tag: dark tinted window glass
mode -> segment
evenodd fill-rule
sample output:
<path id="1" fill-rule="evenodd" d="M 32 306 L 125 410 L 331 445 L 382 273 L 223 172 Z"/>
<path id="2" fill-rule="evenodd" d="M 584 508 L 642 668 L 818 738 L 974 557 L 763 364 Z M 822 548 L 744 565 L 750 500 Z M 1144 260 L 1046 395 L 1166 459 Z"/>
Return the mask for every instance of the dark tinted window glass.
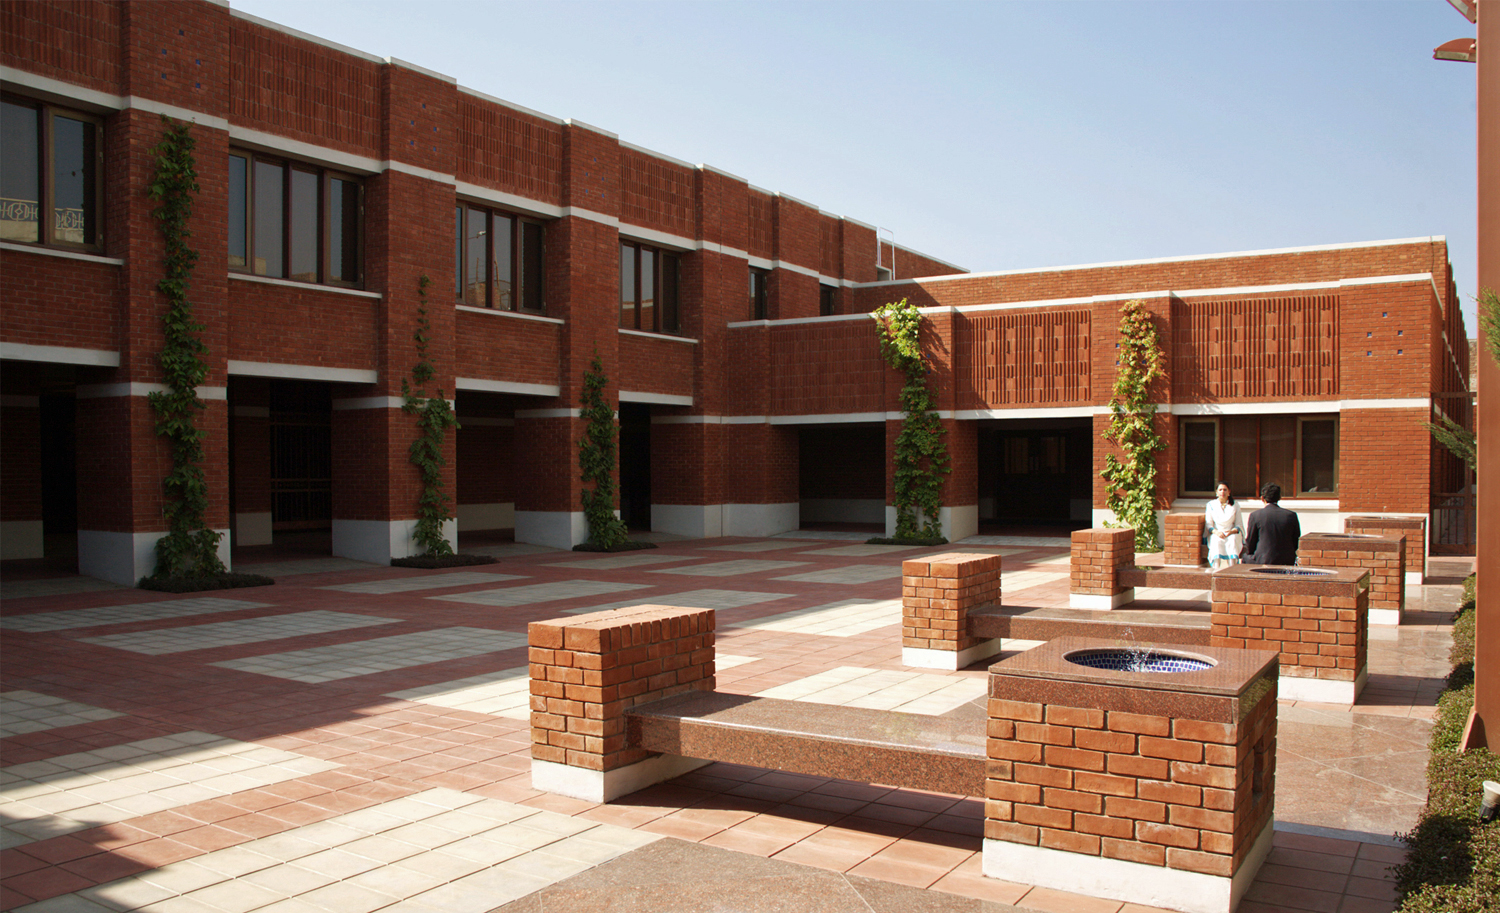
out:
<path id="1" fill-rule="evenodd" d="M 359 230 L 360 226 L 359 185 L 352 181 L 334 178 L 329 181 L 329 265 L 329 280 L 353 283 L 359 281 Z"/>
<path id="2" fill-rule="evenodd" d="M 836 313 L 836 290 L 833 286 L 820 285 L 820 316 L 829 316 Z"/>
<path id="3" fill-rule="evenodd" d="M 464 216 L 465 210 L 463 206 L 457 206 L 455 212 L 455 294 L 458 299 L 463 299 L 464 279 Z"/>
<path id="4" fill-rule="evenodd" d="M 318 235 L 319 177 L 315 173 L 295 169 L 291 171 L 290 270 L 290 278 L 300 281 L 315 282 L 319 280 L 319 239 Z"/>
<path id="5" fill-rule="evenodd" d="M 768 308 L 767 303 L 767 271 L 751 267 L 750 274 L 750 305 L 751 319 L 760 320 L 767 319 Z"/>
<path id="6" fill-rule="evenodd" d="M 95 142 L 96 128 L 93 124 L 57 115 L 54 119 L 53 156 L 53 189 L 55 240 L 63 243 L 94 244 L 96 231 L 95 194 Z"/>
<path id="7" fill-rule="evenodd" d="M 680 328 L 679 322 L 678 279 L 679 262 L 676 256 L 669 254 L 661 254 L 659 309 L 660 329 L 664 332 L 677 332 Z"/>
<path id="8" fill-rule="evenodd" d="M 1257 475 L 1259 459 L 1259 416 L 1227 416 L 1221 419 L 1221 442 L 1222 480 L 1227 481 L 1236 496 L 1253 496 L 1257 489 Z M 1209 487 L 1210 491 L 1216 486 L 1218 479 Z"/>
<path id="9" fill-rule="evenodd" d="M 40 242 L 40 171 L 41 153 L 38 109 L 6 102 L 0 104 L 0 241 Z"/>
<path id="10" fill-rule="evenodd" d="M 1214 489 L 1216 472 L 1216 430 L 1213 422 L 1185 422 L 1181 424 L 1183 490 L 1191 492 L 1208 492 Z"/>
<path id="11" fill-rule="evenodd" d="M 1295 491 L 1294 460 L 1295 450 L 1296 418 L 1292 416 L 1263 416 L 1261 420 L 1260 445 L 1261 459 L 1258 483 L 1262 487 L 1269 483 L 1275 483 L 1280 487 L 1284 496 L 1293 496 Z"/>
<path id="12" fill-rule="evenodd" d="M 655 284 L 656 264 L 655 251 L 641 248 L 639 269 L 640 307 L 639 329 L 651 331 L 656 330 L 655 297 Z"/>
<path id="13" fill-rule="evenodd" d="M 635 307 L 636 283 L 636 249 L 630 245 L 620 245 L 620 328 L 636 329 L 636 311 Z"/>
<path id="14" fill-rule="evenodd" d="M 543 239 L 543 226 L 537 223 L 521 221 L 522 273 L 522 308 L 539 313 L 545 309 L 545 285 Z"/>
<path id="15" fill-rule="evenodd" d="M 247 200 L 247 174 L 248 162 L 244 157 L 231 155 L 229 159 L 228 190 L 228 265 L 232 268 L 244 268 L 246 264 L 246 234 L 248 217 Z"/>
<path id="16" fill-rule="evenodd" d="M 483 210 L 469 208 L 467 212 L 465 228 L 465 255 L 464 264 L 465 286 L 462 299 L 466 305 L 483 307 L 488 305 L 486 298 L 486 285 L 488 281 L 487 266 L 487 228 L 488 214 Z"/>
<path id="17" fill-rule="evenodd" d="M 1301 443 L 1302 454 L 1301 475 L 1299 490 L 1306 493 L 1328 493 L 1337 491 L 1336 426 L 1334 420 L 1306 420 L 1301 423 L 1302 438 Z"/>
<path id="18" fill-rule="evenodd" d="M 256 161 L 254 168 L 254 231 L 255 259 L 252 271 L 259 275 L 281 278 L 285 277 L 283 254 L 284 222 L 284 168 L 280 165 Z"/>
<path id="19" fill-rule="evenodd" d="M 514 272 L 513 257 L 513 218 L 496 213 L 492 220 L 492 231 L 493 235 L 491 247 L 493 256 L 492 301 L 494 307 L 504 310 L 515 310 L 515 304 L 512 294 Z"/>

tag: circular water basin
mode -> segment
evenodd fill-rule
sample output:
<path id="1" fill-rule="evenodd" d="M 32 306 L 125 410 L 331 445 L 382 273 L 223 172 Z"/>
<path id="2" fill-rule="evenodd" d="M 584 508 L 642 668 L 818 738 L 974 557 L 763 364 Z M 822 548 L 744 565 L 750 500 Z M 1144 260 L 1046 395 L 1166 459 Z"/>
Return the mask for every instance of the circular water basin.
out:
<path id="1" fill-rule="evenodd" d="M 1091 668 L 1114 671 L 1164 673 L 1200 671 L 1214 667 L 1214 662 L 1204 658 L 1145 649 L 1135 650 L 1124 648 L 1102 648 L 1076 651 L 1065 654 L 1064 658 L 1069 662 Z"/>
<path id="2" fill-rule="evenodd" d="M 1264 566 L 1250 568 L 1251 572 L 1276 576 L 1304 577 L 1333 575 L 1336 571 L 1325 569 L 1310 568 L 1291 566 Z"/>

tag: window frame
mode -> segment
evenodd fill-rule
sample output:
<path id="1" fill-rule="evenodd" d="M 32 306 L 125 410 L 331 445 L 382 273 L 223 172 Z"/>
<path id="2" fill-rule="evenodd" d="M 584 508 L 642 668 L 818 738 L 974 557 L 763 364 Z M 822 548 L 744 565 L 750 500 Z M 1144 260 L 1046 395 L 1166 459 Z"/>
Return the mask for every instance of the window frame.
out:
<path id="1" fill-rule="evenodd" d="M 458 305 L 512 313 L 521 313 L 542 316 L 546 315 L 546 247 L 547 223 L 541 219 L 520 213 L 460 199 L 455 202 L 455 299 Z M 484 237 L 493 239 L 496 219 L 506 219 L 510 224 L 510 248 L 509 307 L 496 301 L 497 271 L 493 244 L 487 240 L 483 245 L 485 269 L 484 300 L 481 304 L 469 304 L 465 294 L 468 281 L 466 272 L 470 257 L 468 225 L 472 213 L 482 214 L 484 219 Z M 539 268 L 533 282 L 526 266 L 526 225 L 534 226 L 538 230 Z M 537 307 L 530 306 L 526 303 L 531 289 L 536 289 Z"/>
<path id="2" fill-rule="evenodd" d="M 1292 459 L 1291 478 L 1282 482 L 1283 498 L 1337 500 L 1339 496 L 1339 468 L 1340 416 L 1336 413 L 1289 414 L 1294 420 L 1295 434 Z M 1309 422 L 1331 422 L 1333 443 L 1332 466 L 1333 485 L 1330 491 L 1307 491 L 1301 487 L 1306 460 L 1304 450 L 1303 426 Z M 1221 416 L 1180 416 L 1177 424 L 1179 497 L 1190 498 L 1213 498 L 1215 492 L 1186 489 L 1186 448 L 1182 446 L 1186 438 L 1185 429 L 1188 425 L 1210 425 L 1214 430 L 1214 485 L 1224 478 L 1223 428 Z M 1268 481 L 1261 478 L 1261 460 L 1258 452 L 1256 463 L 1257 486 L 1255 491 L 1239 493 L 1237 497 L 1258 498 L 1260 489 Z M 1262 427 L 1257 423 L 1257 448 L 1261 446 Z M 1257 420 L 1282 413 L 1254 414 Z"/>
<path id="3" fill-rule="evenodd" d="M 622 263 L 627 250 L 632 251 L 633 277 L 634 286 L 632 293 L 634 326 L 627 326 L 623 320 L 624 310 L 623 275 L 617 285 L 617 305 L 620 314 L 619 329 L 679 336 L 683 328 L 681 282 L 682 260 L 681 252 L 622 237 L 618 240 Z M 652 254 L 653 301 L 651 327 L 642 326 L 642 259 L 645 252 Z M 664 279 L 669 270 L 672 274 L 671 289 L 673 299 L 669 307 L 667 299 L 668 284 Z"/>
<path id="4" fill-rule="evenodd" d="M 837 297 L 838 287 L 824 283 L 819 284 L 819 316 L 833 316 L 838 314 L 838 301 Z"/>
<path id="5" fill-rule="evenodd" d="M 0 100 L 10 104 L 35 110 L 39 114 L 38 157 L 38 241 L 10 241 L 6 243 L 98 253 L 104 253 L 106 236 L 104 218 L 105 120 L 100 116 L 35 98 L 9 93 L 0 93 Z M 60 239 L 55 216 L 55 132 L 54 119 L 63 117 L 91 125 L 94 130 L 94 160 L 91 167 L 93 180 L 92 202 L 94 222 L 94 241 L 74 242 Z"/>
<path id="6" fill-rule="evenodd" d="M 366 238 L 364 178 L 360 175 L 284 156 L 231 146 L 227 156 L 245 160 L 243 232 L 245 249 L 243 265 L 234 265 L 227 260 L 235 254 L 230 251 L 226 257 L 226 268 L 233 273 L 304 284 L 358 289 L 364 287 Z M 282 174 L 280 251 L 282 276 L 275 276 L 255 271 L 257 217 L 255 172 L 257 163 L 279 168 Z M 294 173 L 312 174 L 317 180 L 317 198 L 314 208 L 316 223 L 315 279 L 294 278 L 292 274 L 294 247 L 293 229 Z M 356 277 L 352 280 L 332 276 L 332 232 L 336 229 L 331 211 L 333 197 L 332 182 L 336 180 L 352 184 L 357 190 L 356 215 L 353 226 L 354 266 Z M 236 214 L 231 200 L 226 224 L 232 224 Z"/>
<path id="7" fill-rule="evenodd" d="M 748 273 L 748 300 L 750 311 L 750 320 L 769 320 L 769 288 L 770 270 L 750 265 Z"/>

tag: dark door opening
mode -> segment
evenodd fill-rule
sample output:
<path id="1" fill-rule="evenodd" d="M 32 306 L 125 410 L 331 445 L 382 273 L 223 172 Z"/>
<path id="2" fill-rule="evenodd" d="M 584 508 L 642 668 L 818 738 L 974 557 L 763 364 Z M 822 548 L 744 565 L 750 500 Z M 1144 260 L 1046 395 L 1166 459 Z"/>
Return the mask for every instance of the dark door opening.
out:
<path id="1" fill-rule="evenodd" d="M 1025 422 L 1000 421 L 979 429 L 981 520 L 1002 525 L 1042 524 L 1071 528 L 1087 527 L 1091 518 L 1092 472 L 1091 426 L 1087 419 L 1055 419 Z"/>
<path id="2" fill-rule="evenodd" d="M 650 405 L 641 403 L 620 403 L 619 467 L 621 519 L 629 529 L 650 531 L 651 527 Z"/>
<path id="3" fill-rule="evenodd" d="M 270 383 L 270 423 L 272 527 L 276 531 L 332 528 L 331 392 L 328 384 L 288 381 Z"/>
<path id="4" fill-rule="evenodd" d="M 76 401 L 72 394 L 45 394 L 40 397 L 40 434 L 41 488 L 43 520 L 44 554 L 50 555 L 58 549 L 70 551 L 74 549 L 77 530 Z"/>

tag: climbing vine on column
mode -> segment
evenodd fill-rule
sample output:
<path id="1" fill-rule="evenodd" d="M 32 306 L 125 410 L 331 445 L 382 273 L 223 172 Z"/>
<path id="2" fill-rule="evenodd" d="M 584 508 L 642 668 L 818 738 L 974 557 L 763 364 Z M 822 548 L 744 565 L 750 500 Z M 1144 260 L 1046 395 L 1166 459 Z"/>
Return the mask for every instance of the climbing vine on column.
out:
<path id="1" fill-rule="evenodd" d="M 1126 301 L 1121 310 L 1116 378 L 1110 403 L 1111 419 L 1104 437 L 1123 450 L 1123 459 L 1112 454 L 1106 455 L 1106 467 L 1100 474 L 1107 484 L 1106 504 L 1119 522 L 1105 525 L 1135 528 L 1136 552 L 1154 552 L 1162 549 L 1155 510 L 1156 453 L 1166 446 L 1153 427 L 1157 406 L 1149 400 L 1150 385 L 1163 375 L 1164 356 L 1160 336 L 1142 299 Z"/>
<path id="2" fill-rule="evenodd" d="M 872 313 L 879 333 L 882 356 L 891 367 L 903 373 L 906 379 L 899 396 L 904 414 L 902 428 L 896 440 L 894 462 L 895 503 L 897 522 L 894 538 L 898 540 L 923 539 L 943 541 L 940 520 L 943 481 L 951 470 L 944 430 L 927 383 L 927 365 L 920 348 L 921 314 L 915 306 L 904 300 L 884 305 Z"/>
<path id="3" fill-rule="evenodd" d="M 194 154 L 195 141 L 189 123 L 174 123 L 163 116 L 164 136 L 152 151 L 157 165 L 148 193 L 158 204 L 153 212 L 165 240 L 164 275 L 156 285 L 168 302 L 163 318 L 165 340 L 159 358 L 168 390 L 148 394 L 157 418 L 155 431 L 170 443 L 173 466 L 164 480 L 167 534 L 158 541 L 155 578 L 203 578 L 226 573 L 217 551 L 222 534 L 206 526 L 208 491 L 202 467 L 205 433 L 197 424 L 197 414 L 205 408 L 196 391 L 209 373 L 203 357 L 207 350 L 199 335 L 204 327 L 195 321 L 189 297 L 190 280 L 198 255 L 188 244 L 194 195 L 199 192 Z"/>
<path id="4" fill-rule="evenodd" d="M 601 359 L 596 350 L 589 368 L 584 375 L 580 402 L 581 416 L 585 421 L 584 437 L 578 442 L 581 481 L 594 487 L 582 489 L 582 499 L 589 532 L 589 544 L 597 550 L 612 550 L 623 546 L 629 539 L 625 524 L 613 513 L 616 485 L 613 476 L 617 458 L 617 431 L 614 411 L 605 399 L 604 392 L 607 382 Z"/>
<path id="5" fill-rule="evenodd" d="M 423 274 L 418 281 L 418 310 L 417 327 L 413 334 L 418 357 L 410 380 L 402 379 L 403 411 L 416 417 L 420 434 L 409 447 L 409 461 L 420 471 L 422 486 L 418 507 L 418 518 L 413 537 L 423 555 L 433 557 L 454 555 L 452 547 L 444 535 L 443 525 L 454 517 L 449 509 L 451 502 L 443 488 L 442 470 L 446 463 L 443 450 L 448 430 L 461 427 L 455 414 L 440 387 L 435 396 L 427 396 L 425 384 L 436 373 L 427 356 L 430 322 L 427 313 L 426 291 L 431 279 Z"/>

